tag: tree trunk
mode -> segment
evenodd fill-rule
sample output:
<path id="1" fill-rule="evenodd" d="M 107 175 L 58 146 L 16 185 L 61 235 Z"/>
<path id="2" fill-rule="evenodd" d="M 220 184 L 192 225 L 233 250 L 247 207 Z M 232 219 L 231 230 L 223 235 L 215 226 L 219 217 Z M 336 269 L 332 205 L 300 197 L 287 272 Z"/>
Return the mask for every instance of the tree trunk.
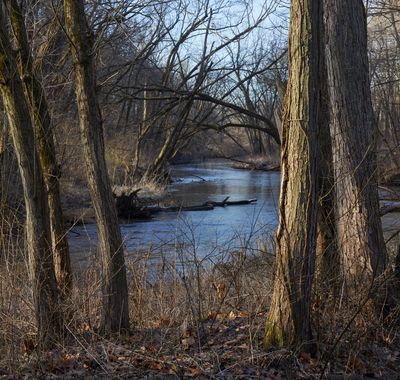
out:
<path id="1" fill-rule="evenodd" d="M 4 165 L 4 158 L 6 150 L 6 132 L 5 123 L 3 123 L 3 115 L 1 115 L 0 124 L 0 257 L 4 256 L 3 255 L 4 240 L 5 224 L 5 211 L 7 207 L 6 203 L 6 199 L 3 190 L 5 185 L 4 170 L 3 163 Z"/>
<path id="2" fill-rule="evenodd" d="M 379 207 L 376 174 L 375 144 L 377 131 L 373 116 L 370 89 L 367 50 L 366 16 L 362 1 L 334 0 L 325 0 L 325 23 L 327 32 L 326 43 L 326 61 L 328 74 L 331 117 L 331 131 L 335 187 L 338 246 L 343 263 L 344 276 L 348 286 L 354 290 L 367 289 L 373 278 L 381 273 L 386 264 L 387 257 L 379 214 Z"/>
<path id="3" fill-rule="evenodd" d="M 64 7 L 66 27 L 70 42 L 75 71 L 76 93 L 80 123 L 81 137 L 84 150 L 86 167 L 90 193 L 95 211 L 98 231 L 98 237 L 103 269 L 103 296 L 102 329 L 105 333 L 118 332 L 129 329 L 128 295 L 125 263 L 121 235 L 104 155 L 104 146 L 103 127 L 101 114 L 96 93 L 96 87 L 92 37 L 89 32 L 85 15 L 83 0 L 64 0 Z"/>
<path id="4" fill-rule="evenodd" d="M 38 341 L 41 346 L 50 346 L 62 331 L 62 325 L 61 312 L 59 308 L 59 294 L 56 284 L 53 259 L 51 248 L 51 241 L 45 184 L 34 142 L 34 133 L 27 105 L 25 101 L 22 85 L 17 73 L 16 63 L 12 53 L 9 38 L 4 22 L 0 22 L 0 88 L 6 113 L 8 118 L 13 143 L 17 158 L 22 181 L 26 211 L 26 230 L 29 261 L 30 278 L 32 283 L 33 301 L 38 332 Z M 0 6 L 0 14 L 2 10 Z"/>
<path id="5" fill-rule="evenodd" d="M 319 174 L 319 196 L 318 219 L 318 231 L 316 257 L 317 261 L 316 274 L 317 296 L 324 300 L 321 304 L 325 305 L 329 301 L 335 302 L 340 286 L 341 275 L 340 260 L 336 242 L 335 210 L 334 183 L 332 156 L 332 145 L 330 133 L 330 115 L 328 86 L 325 57 L 324 55 L 325 37 L 325 26 L 323 22 L 323 6 L 320 6 L 319 25 L 320 52 L 319 61 L 319 121 L 319 132 L 318 136 L 319 146 L 319 156 L 318 160 Z"/>
<path id="6" fill-rule="evenodd" d="M 318 148 L 317 144 L 318 122 L 318 61 L 319 51 L 318 30 L 319 0 L 293 0 L 291 4 L 291 17 L 289 37 L 289 79 L 286 95 L 283 122 L 283 143 L 281 157 L 282 168 L 281 191 L 279 208 L 280 218 L 277 236 L 276 270 L 273 295 L 266 328 L 265 343 L 267 347 L 274 345 L 302 346 L 302 350 L 312 350 L 311 313 L 311 289 L 314 271 L 317 227 L 317 206 L 318 202 L 317 165 Z"/>
<path id="7" fill-rule="evenodd" d="M 53 254 L 54 258 L 56 276 L 59 287 L 67 294 L 70 290 L 72 282 L 72 277 L 68 243 L 63 220 L 59 186 L 59 181 L 60 173 L 56 158 L 51 121 L 47 103 L 43 88 L 34 71 L 32 65 L 32 59 L 26 33 L 25 25 L 21 9 L 16 0 L 6 0 L 9 16 L 17 47 L 18 57 L 18 66 L 20 77 L 21 77 L 26 100 L 35 129 L 35 133 L 40 161 L 44 175 L 44 178 L 47 190 L 47 199 L 50 216 L 50 222 Z"/>

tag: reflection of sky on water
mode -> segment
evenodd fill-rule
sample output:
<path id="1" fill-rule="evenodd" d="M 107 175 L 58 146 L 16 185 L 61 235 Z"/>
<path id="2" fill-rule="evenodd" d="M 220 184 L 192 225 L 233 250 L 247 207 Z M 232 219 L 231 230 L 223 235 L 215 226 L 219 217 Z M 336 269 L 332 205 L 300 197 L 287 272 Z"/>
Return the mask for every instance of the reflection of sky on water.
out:
<path id="1" fill-rule="evenodd" d="M 255 172 L 233 169 L 223 164 L 213 163 L 208 164 L 180 165 L 173 168 L 172 175 L 180 180 L 170 186 L 170 190 L 178 204 L 191 205 L 203 203 L 207 200 L 222 201 L 225 197 L 230 196 L 230 200 L 239 200 L 257 198 L 257 203 L 249 205 L 218 207 L 210 211 L 184 212 L 178 213 L 159 213 L 150 221 L 138 221 L 134 223 L 121 225 L 121 229 L 127 254 L 146 249 L 169 251 L 180 249 L 196 250 L 200 255 L 205 255 L 219 247 L 234 250 L 245 245 L 254 246 L 257 239 L 263 236 L 267 236 L 275 230 L 278 221 L 277 208 L 280 176 L 279 172 Z M 88 253 L 94 253 L 96 249 L 96 225 L 74 227 L 69 236 L 73 260 L 86 257 Z"/>

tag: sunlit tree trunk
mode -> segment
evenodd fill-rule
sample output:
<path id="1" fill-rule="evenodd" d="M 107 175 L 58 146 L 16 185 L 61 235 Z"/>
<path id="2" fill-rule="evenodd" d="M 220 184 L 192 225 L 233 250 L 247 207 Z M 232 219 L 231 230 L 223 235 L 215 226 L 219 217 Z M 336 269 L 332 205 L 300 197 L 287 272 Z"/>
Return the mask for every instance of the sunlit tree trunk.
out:
<path id="1" fill-rule="evenodd" d="M 103 305 L 102 328 L 105 333 L 118 332 L 129 329 L 128 297 L 126 271 L 121 235 L 105 160 L 104 151 L 103 123 L 96 93 L 96 86 L 92 37 L 88 28 L 85 13 L 83 0 L 64 0 L 65 23 L 71 46 L 71 50 L 74 64 L 76 93 L 79 115 L 81 136 L 83 147 L 90 193 L 96 216 L 99 245 L 101 255 L 103 271 Z"/>
<path id="2" fill-rule="evenodd" d="M 47 103 L 43 88 L 34 71 L 23 16 L 17 1 L 13 0 L 5 0 L 17 48 L 18 67 L 25 95 L 31 116 L 35 129 L 35 135 L 40 161 L 42 168 L 47 189 L 48 204 L 50 215 L 50 223 L 52 238 L 52 246 L 55 264 L 55 271 L 58 284 L 63 291 L 67 293 L 70 289 L 72 282 L 71 268 L 68 243 L 63 220 L 59 184 L 59 179 L 60 175 L 55 152 L 51 121 Z"/>
<path id="3" fill-rule="evenodd" d="M 376 174 L 377 167 L 375 154 L 376 130 L 371 101 L 367 54 L 367 36 L 365 11 L 362 1 L 334 0 L 325 0 L 326 50 L 326 61 L 329 85 L 329 98 L 331 114 L 331 131 L 335 188 L 338 245 L 343 267 L 343 272 L 347 286 L 358 292 L 362 289 L 366 290 L 375 276 L 382 272 L 387 259 L 380 218 Z"/>
<path id="4" fill-rule="evenodd" d="M 276 345 L 281 346 L 286 345 L 297 346 L 302 345 L 303 350 L 312 350 L 311 311 L 311 290 L 314 271 L 317 230 L 317 211 L 318 197 L 317 169 L 318 146 L 317 142 L 319 94 L 318 87 L 319 56 L 318 27 L 318 0 L 293 0 L 291 4 L 289 42 L 289 76 L 284 107 L 281 164 L 282 172 L 280 202 L 279 206 L 280 218 L 277 237 L 276 268 L 272 300 L 266 328 L 265 341 L 266 346 Z"/>
<path id="5" fill-rule="evenodd" d="M 19 78 L 16 63 L 11 48 L 8 34 L 5 23 L 1 21 L 0 26 L 0 88 L 4 106 L 8 119 L 12 138 L 21 176 L 26 210 L 26 231 L 30 276 L 32 287 L 34 308 L 38 332 L 38 341 L 41 346 L 50 346 L 62 331 L 62 320 L 59 305 L 59 293 L 56 283 L 51 245 L 50 225 L 49 225 L 46 189 L 35 145 L 34 133 L 27 105 L 25 101 L 22 85 Z M 0 6 L 0 14 L 2 10 Z"/>
<path id="6" fill-rule="evenodd" d="M 316 275 L 317 297 L 321 300 L 323 305 L 334 302 L 336 298 L 340 283 L 341 277 L 340 257 L 337 249 L 336 238 L 335 212 L 334 205 L 335 201 L 334 190 L 334 182 L 332 156 L 332 146 L 330 132 L 330 117 L 328 83 L 327 78 L 326 63 L 324 54 L 325 40 L 325 26 L 323 22 L 323 6 L 319 6 L 319 42 L 320 46 L 319 65 L 319 129 L 318 133 L 319 149 L 318 165 L 319 189 L 318 226 L 317 249 L 316 254 L 317 262 Z"/>

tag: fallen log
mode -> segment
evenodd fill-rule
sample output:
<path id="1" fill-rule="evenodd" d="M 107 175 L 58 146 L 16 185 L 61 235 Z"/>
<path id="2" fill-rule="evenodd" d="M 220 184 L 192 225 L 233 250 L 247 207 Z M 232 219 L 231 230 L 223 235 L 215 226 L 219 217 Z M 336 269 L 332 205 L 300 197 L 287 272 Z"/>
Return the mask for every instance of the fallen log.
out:
<path id="1" fill-rule="evenodd" d="M 380 215 L 383 216 L 389 213 L 393 213 L 400 212 L 400 201 L 396 202 L 381 202 L 380 209 Z"/>
<path id="2" fill-rule="evenodd" d="M 245 205 L 255 203 L 257 199 L 230 201 L 228 196 L 222 201 L 215 201 L 209 200 L 201 204 L 184 206 L 169 206 L 165 207 L 157 206 L 146 206 L 142 205 L 137 195 L 140 190 L 135 191 L 127 194 L 123 193 L 119 195 L 114 194 L 118 216 L 123 219 L 151 219 L 153 215 L 162 212 L 171 212 L 194 211 L 208 211 L 212 210 L 216 207 L 222 207 L 238 205 Z"/>
<path id="3" fill-rule="evenodd" d="M 212 201 L 207 201 L 202 204 L 198 205 L 182 206 L 172 206 L 163 208 L 161 207 L 148 207 L 155 212 L 161 212 L 159 211 L 168 212 L 191 211 L 205 211 L 212 210 L 216 207 L 222 207 L 236 205 L 244 205 L 251 204 L 257 202 L 257 199 L 244 200 L 234 201 L 228 201 L 229 197 L 226 197 L 222 202 Z"/>
<path id="4" fill-rule="evenodd" d="M 118 209 L 117 211 L 118 217 L 122 218 L 123 219 L 129 219 L 127 220 L 134 219 L 151 219 L 152 217 L 152 212 L 145 207 L 130 207 L 132 208 L 124 209 Z"/>
<path id="5" fill-rule="evenodd" d="M 251 204 L 257 202 L 257 199 L 252 199 L 248 200 L 232 201 L 227 201 L 226 204 L 227 206 L 238 205 L 244 205 Z"/>
<path id="6" fill-rule="evenodd" d="M 198 205 L 182 207 L 180 210 L 183 211 L 207 211 L 215 209 L 213 208 L 215 207 L 211 204 L 201 204 L 203 205 Z"/>
<path id="7" fill-rule="evenodd" d="M 212 205 L 215 207 L 221 207 L 239 205 L 244 205 L 251 204 L 257 202 L 257 199 L 241 200 L 235 201 L 231 201 L 227 200 L 231 197 L 227 196 L 222 202 L 210 201 L 205 202 L 203 205 Z"/>
<path id="8" fill-rule="evenodd" d="M 225 207 L 227 204 L 227 202 L 230 197 L 229 196 L 225 198 L 222 202 L 212 201 L 207 201 L 202 205 L 211 205 L 215 207 Z"/>
<path id="9" fill-rule="evenodd" d="M 211 204 L 201 204 L 203 205 L 183 206 L 169 206 L 167 207 L 151 206 L 144 208 L 152 213 L 165 212 L 170 212 L 191 211 L 208 211 L 214 209 L 214 206 Z"/>

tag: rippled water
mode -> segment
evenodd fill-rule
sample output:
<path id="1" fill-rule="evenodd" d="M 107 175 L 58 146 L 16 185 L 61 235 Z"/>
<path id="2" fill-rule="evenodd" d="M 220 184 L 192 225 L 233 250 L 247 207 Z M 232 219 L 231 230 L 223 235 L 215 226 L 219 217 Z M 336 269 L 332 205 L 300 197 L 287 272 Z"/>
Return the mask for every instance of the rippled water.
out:
<path id="1" fill-rule="evenodd" d="M 257 199 L 257 203 L 248 205 L 230 206 L 223 208 L 218 207 L 210 211 L 190 211 L 178 213 L 166 212 L 157 214 L 151 221 L 137 221 L 131 224 L 122 224 L 121 229 L 125 245 L 125 250 L 128 254 L 140 250 L 145 250 L 151 246 L 154 251 L 161 248 L 165 251 L 178 247 L 187 247 L 203 256 L 217 247 L 228 248 L 234 250 L 244 245 L 254 245 L 259 238 L 267 238 L 276 228 L 278 219 L 277 208 L 280 180 L 280 172 L 268 172 L 233 169 L 226 163 L 211 162 L 202 164 L 178 165 L 172 168 L 172 175 L 175 181 L 169 188 L 172 197 L 180 204 L 188 205 L 203 204 L 206 200 L 221 201 L 226 197 L 230 195 L 230 200 Z M 96 251 L 96 225 L 91 225 L 75 227 L 69 234 L 69 239 L 73 258 L 81 257 Z"/>

